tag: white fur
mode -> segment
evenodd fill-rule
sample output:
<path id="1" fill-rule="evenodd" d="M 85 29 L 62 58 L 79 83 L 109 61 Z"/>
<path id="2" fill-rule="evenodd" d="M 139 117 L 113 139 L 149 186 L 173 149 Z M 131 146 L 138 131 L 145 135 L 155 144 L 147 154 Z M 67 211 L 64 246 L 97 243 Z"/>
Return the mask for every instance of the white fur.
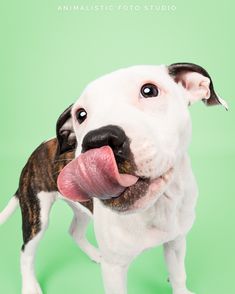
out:
<path id="1" fill-rule="evenodd" d="M 89 256 L 91 260 L 95 261 L 96 263 L 100 263 L 101 259 L 101 255 L 99 251 L 99 250 L 89 243 L 85 236 L 86 236 L 86 232 L 87 226 L 93 216 L 92 215 L 90 211 L 80 204 L 76 202 L 68 201 L 67 202 L 73 210 L 74 214 L 74 217 L 71 224 L 69 231 L 70 234 L 79 247 Z"/>
<path id="2" fill-rule="evenodd" d="M 112 124 L 122 127 L 131 141 L 131 150 L 134 155 L 138 175 L 153 179 L 160 176 L 173 166 L 173 173 L 169 182 L 160 193 L 149 192 L 150 196 L 139 200 L 130 213 L 121 214 L 103 205 L 99 199 L 94 199 L 94 223 L 96 236 L 102 256 L 101 264 L 106 294 L 126 294 L 126 275 L 128 267 L 134 258 L 146 249 L 163 244 L 171 282 L 174 294 L 187 294 L 191 293 L 186 286 L 186 275 L 184 267 L 185 245 L 185 237 L 194 222 L 195 214 L 194 210 L 197 196 L 197 186 L 192 172 L 187 150 L 191 137 L 191 122 L 188 107 L 188 94 L 191 89 L 193 98 L 202 96 L 201 88 L 197 91 L 197 84 L 201 87 L 200 78 L 197 74 L 195 86 L 190 78 L 190 86 L 187 90 L 180 84 L 175 83 L 169 75 L 165 66 L 136 66 L 126 69 L 122 69 L 98 79 L 89 85 L 72 108 L 73 124 L 78 142 L 76 156 L 81 153 L 81 144 L 84 137 L 90 130 L 94 130 L 100 127 Z M 160 94 L 158 97 L 145 99 L 139 93 L 142 85 L 149 82 L 153 83 L 158 86 Z M 75 114 L 79 108 L 84 108 L 87 113 L 87 119 L 79 126 Z M 203 83 L 203 94 L 208 92 L 209 84 Z"/>

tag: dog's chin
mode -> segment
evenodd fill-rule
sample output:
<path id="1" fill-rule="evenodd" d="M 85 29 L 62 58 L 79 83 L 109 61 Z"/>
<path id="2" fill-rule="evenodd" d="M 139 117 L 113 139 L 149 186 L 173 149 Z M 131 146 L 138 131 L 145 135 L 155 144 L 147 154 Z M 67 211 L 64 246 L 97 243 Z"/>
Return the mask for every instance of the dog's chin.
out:
<path id="1" fill-rule="evenodd" d="M 159 177 L 154 179 L 143 178 L 139 178 L 137 182 L 132 186 L 125 189 L 118 197 L 105 200 L 101 200 L 105 206 L 107 206 L 113 210 L 122 213 L 132 213 L 136 212 L 140 210 L 144 210 L 153 205 L 156 200 L 162 195 L 166 188 L 171 178 L 172 178 L 173 168 L 169 168 L 168 170 Z"/>

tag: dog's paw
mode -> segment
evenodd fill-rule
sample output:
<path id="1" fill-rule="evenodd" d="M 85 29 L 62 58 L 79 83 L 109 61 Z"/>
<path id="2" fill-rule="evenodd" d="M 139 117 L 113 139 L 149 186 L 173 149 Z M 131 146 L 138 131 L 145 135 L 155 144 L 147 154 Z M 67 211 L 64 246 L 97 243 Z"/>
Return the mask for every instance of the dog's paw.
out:
<path id="1" fill-rule="evenodd" d="M 102 263 L 101 262 L 102 256 L 99 250 L 95 248 L 92 250 L 93 251 L 89 253 L 89 256 L 92 261 L 98 264 Z"/>
<path id="2" fill-rule="evenodd" d="M 30 285 L 29 284 L 25 286 L 23 286 L 22 290 L 22 294 L 43 294 L 43 293 L 38 283 L 36 282 Z"/>
<path id="3" fill-rule="evenodd" d="M 180 289 L 178 290 L 173 291 L 173 294 L 196 294 L 186 289 Z"/>

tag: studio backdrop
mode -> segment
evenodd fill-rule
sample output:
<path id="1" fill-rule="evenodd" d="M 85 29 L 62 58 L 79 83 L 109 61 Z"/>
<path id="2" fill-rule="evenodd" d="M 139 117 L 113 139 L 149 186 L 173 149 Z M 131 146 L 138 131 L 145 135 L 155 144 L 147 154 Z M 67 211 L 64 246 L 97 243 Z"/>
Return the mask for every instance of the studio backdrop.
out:
<path id="1" fill-rule="evenodd" d="M 207 107 L 201 102 L 189 107 L 193 124 L 193 137 L 190 147 L 192 165 L 199 187 L 196 221 L 188 237 L 186 265 L 188 276 L 188 286 L 198 294 L 227 294 L 235 293 L 234 278 L 234 253 L 235 243 L 234 224 L 235 199 L 234 170 L 235 163 L 234 108 L 235 104 L 234 89 L 234 54 L 235 50 L 234 33 L 234 13 L 235 5 L 232 0 L 219 1 L 147 0 L 139 1 L 105 0 L 101 1 L 67 0 L 36 1 L 28 0 L 17 1 L 11 0 L 2 0 L 0 6 L 0 29 L 1 33 L 0 58 L 1 81 L 0 86 L 0 124 L 1 128 L 0 147 L 0 210 L 2 210 L 17 188 L 20 173 L 32 151 L 43 141 L 55 136 L 56 120 L 66 107 L 77 100 L 82 91 L 88 83 L 102 75 L 123 67 L 141 64 L 169 64 L 177 62 L 189 62 L 198 64 L 207 69 L 213 80 L 216 92 L 229 103 L 229 111 L 219 106 Z M 67 233 L 72 217 L 71 209 L 59 200 L 52 209 L 49 229 L 39 247 L 36 262 L 37 275 L 44 293 L 53 294 L 71 293 L 104 294 L 100 266 L 92 262 L 76 245 Z M 167 279 L 167 272 L 163 256 L 162 248 L 158 247 L 144 252 L 131 265 L 128 275 L 128 294 L 171 294 L 171 289 Z M 21 284 L 19 263 L 20 249 L 22 245 L 21 218 L 19 209 L 10 220 L 0 227 L 0 293 L 20 294 Z M 92 223 L 87 234 L 89 240 L 96 245 Z"/>

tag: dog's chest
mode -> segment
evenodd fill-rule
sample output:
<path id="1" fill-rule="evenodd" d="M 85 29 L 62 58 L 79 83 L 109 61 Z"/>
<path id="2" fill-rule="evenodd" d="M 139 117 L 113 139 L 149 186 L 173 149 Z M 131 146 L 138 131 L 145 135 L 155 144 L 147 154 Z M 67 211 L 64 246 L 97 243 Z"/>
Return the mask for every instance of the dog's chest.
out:
<path id="1" fill-rule="evenodd" d="M 169 196 L 162 195 L 162 197 L 158 200 L 156 204 L 146 211 L 139 215 L 139 219 L 140 229 L 138 236 L 142 235 L 145 239 L 145 242 L 143 242 L 143 249 L 154 246 L 159 245 L 168 241 L 172 239 L 179 234 L 181 229 L 179 225 L 178 216 L 179 213 L 178 208 L 179 202 Z M 177 199 L 181 195 L 175 195 Z"/>
<path id="2" fill-rule="evenodd" d="M 136 214 L 124 215 L 119 215 L 101 207 L 100 207 L 102 211 L 99 211 L 99 215 L 96 219 L 97 235 L 104 247 L 108 246 L 109 250 L 111 249 L 118 248 L 118 252 L 123 251 L 127 255 L 137 255 L 144 250 L 164 243 L 172 239 L 179 234 L 179 231 L 177 215 L 177 201 L 173 200 L 163 195 L 156 204 L 147 210 Z"/>
<path id="3" fill-rule="evenodd" d="M 168 231 L 172 231 L 172 226 L 173 228 L 174 223 L 176 223 L 176 207 L 175 203 L 170 202 L 170 201 L 163 196 L 162 195 L 163 199 L 158 199 L 158 203 L 153 206 L 145 212 L 143 212 L 140 216 L 141 221 L 144 224 L 146 231 L 154 229 L 157 230 L 166 232 Z"/>

